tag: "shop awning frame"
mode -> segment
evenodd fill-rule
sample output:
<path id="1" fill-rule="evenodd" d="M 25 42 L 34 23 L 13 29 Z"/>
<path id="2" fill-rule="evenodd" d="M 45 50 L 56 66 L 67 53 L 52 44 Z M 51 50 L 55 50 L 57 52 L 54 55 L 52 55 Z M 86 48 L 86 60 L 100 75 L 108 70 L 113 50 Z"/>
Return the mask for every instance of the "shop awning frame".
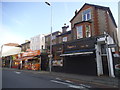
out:
<path id="1" fill-rule="evenodd" d="M 59 55 L 62 57 L 67 56 L 79 55 L 92 54 L 95 52 L 81 52 L 79 53 L 75 53 L 63 54 Z"/>

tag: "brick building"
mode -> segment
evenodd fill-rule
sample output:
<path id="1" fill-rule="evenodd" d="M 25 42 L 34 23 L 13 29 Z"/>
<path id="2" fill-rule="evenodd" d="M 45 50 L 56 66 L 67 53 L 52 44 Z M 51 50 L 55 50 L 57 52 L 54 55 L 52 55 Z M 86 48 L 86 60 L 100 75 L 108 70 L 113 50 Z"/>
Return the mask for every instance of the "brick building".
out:
<path id="1" fill-rule="evenodd" d="M 85 3 L 79 11 L 75 11 L 75 16 L 70 20 L 71 26 L 71 40 L 67 41 L 63 43 L 60 39 L 62 40 L 63 37 L 59 38 L 59 36 L 62 36 L 62 34 L 58 36 L 58 41 L 59 44 L 54 45 L 53 48 L 53 53 L 56 52 L 56 55 L 54 53 L 54 59 L 58 59 L 53 63 L 59 63 L 58 67 L 57 65 L 52 67 L 53 71 L 59 71 L 71 73 L 76 73 L 90 75 L 99 75 L 97 76 L 103 75 L 107 75 L 113 77 L 115 76 L 114 72 L 115 72 L 114 68 L 114 64 L 117 62 L 114 59 L 114 55 L 117 51 L 118 53 L 118 47 L 117 32 L 116 30 L 117 26 L 114 19 L 109 7 L 106 7 L 97 5 L 89 4 Z M 58 55 L 57 53 L 58 51 L 59 53 Z M 61 63 L 62 65 L 59 64 Z"/>

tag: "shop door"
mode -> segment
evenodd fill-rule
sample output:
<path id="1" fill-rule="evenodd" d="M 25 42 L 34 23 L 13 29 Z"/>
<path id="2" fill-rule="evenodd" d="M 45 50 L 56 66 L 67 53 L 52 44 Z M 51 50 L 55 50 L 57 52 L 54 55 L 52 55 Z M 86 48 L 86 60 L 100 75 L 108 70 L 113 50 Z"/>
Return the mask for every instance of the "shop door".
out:
<path id="1" fill-rule="evenodd" d="M 107 56 L 102 56 L 103 69 L 103 75 L 108 76 L 109 75 L 108 64 L 107 60 Z"/>
<path id="2" fill-rule="evenodd" d="M 96 64 L 96 62 L 94 57 L 90 56 L 73 56 L 71 57 L 66 57 L 65 62 L 64 69 L 65 71 L 64 72 L 77 74 L 88 75 L 97 75 L 96 67 L 97 69 Z"/>

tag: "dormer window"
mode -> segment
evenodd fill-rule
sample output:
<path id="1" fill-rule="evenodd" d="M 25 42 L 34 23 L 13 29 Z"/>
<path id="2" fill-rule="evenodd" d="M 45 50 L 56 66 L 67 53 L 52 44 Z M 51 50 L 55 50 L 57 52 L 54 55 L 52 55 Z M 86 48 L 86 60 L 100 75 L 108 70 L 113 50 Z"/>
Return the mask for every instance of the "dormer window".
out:
<path id="1" fill-rule="evenodd" d="M 87 21 L 91 19 L 91 10 L 90 9 L 86 9 L 88 10 L 83 11 L 82 16 L 82 21 Z"/>

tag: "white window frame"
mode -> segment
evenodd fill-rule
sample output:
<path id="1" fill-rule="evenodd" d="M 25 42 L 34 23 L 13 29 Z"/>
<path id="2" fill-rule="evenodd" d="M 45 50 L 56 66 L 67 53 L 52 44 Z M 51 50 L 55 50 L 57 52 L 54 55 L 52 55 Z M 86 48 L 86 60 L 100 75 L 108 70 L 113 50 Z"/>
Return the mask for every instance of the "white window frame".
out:
<path id="1" fill-rule="evenodd" d="M 91 19 L 91 11 L 90 9 L 87 9 L 83 11 L 82 14 L 82 21 L 83 21 L 87 21 Z M 90 10 L 90 12 L 85 14 L 83 13 L 88 10 L 89 10 Z M 90 18 L 87 18 L 87 14 L 89 14 L 90 16 Z M 84 19 L 84 14 L 85 16 L 85 20 Z"/>
<path id="2" fill-rule="evenodd" d="M 56 39 L 56 36 L 54 34 L 52 37 L 52 40 Z"/>
<path id="3" fill-rule="evenodd" d="M 83 26 L 81 25 L 82 26 L 78 26 L 76 27 L 77 33 L 77 39 L 83 38 Z"/>
<path id="4" fill-rule="evenodd" d="M 90 25 L 89 25 L 85 25 L 85 27 L 86 37 L 90 37 L 91 37 L 91 32 Z M 89 27 L 89 35 L 87 36 L 87 26 Z"/>
<path id="5" fill-rule="evenodd" d="M 67 42 L 67 37 L 63 37 L 63 42 Z"/>

